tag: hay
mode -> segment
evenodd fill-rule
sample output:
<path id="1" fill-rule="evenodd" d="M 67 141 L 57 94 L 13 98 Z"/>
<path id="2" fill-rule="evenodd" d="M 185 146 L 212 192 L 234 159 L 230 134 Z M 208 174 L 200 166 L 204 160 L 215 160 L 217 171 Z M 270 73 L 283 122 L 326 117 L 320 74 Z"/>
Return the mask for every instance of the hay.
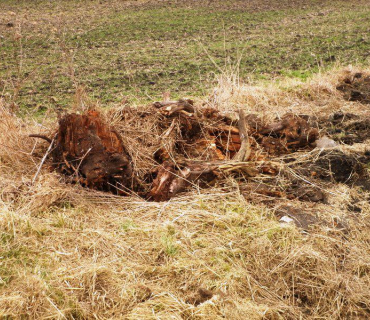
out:
<path id="1" fill-rule="evenodd" d="M 370 301 L 369 198 L 369 192 L 354 180 L 318 179 L 321 150 L 297 153 L 272 159 L 276 163 L 277 175 L 262 174 L 247 181 L 238 175 L 225 177 L 218 185 L 203 190 L 193 186 L 189 191 L 162 203 L 148 202 L 137 196 L 121 197 L 69 184 L 58 173 L 50 173 L 48 160 L 33 185 L 32 180 L 48 147 L 48 143 L 27 138 L 28 134 L 50 132 L 56 127 L 55 123 L 44 123 L 43 131 L 32 121 L 22 120 L 11 113 L 2 104 L 0 125 L 1 131 L 0 168 L 1 251 L 0 256 L 0 312 L 2 316 L 16 318 L 39 318 L 212 319 L 224 318 L 231 319 L 315 319 L 369 318 Z M 240 92 L 242 106 L 248 98 L 252 109 L 263 105 L 265 110 L 278 105 L 283 111 L 289 104 L 295 114 L 322 114 L 328 117 L 337 111 L 356 113 L 366 118 L 366 112 L 360 102 L 347 101 L 335 88 L 344 73 L 336 73 L 314 80 L 309 84 L 290 87 L 288 91 L 262 88 L 254 92 L 254 104 L 249 96 L 250 90 Z M 144 116 L 140 126 L 136 120 L 146 108 L 142 108 L 128 121 L 122 121 L 127 111 L 112 111 L 105 116 L 121 132 L 140 178 L 154 167 L 153 158 L 146 155 L 154 153 L 160 140 L 158 114 Z M 325 199 L 315 202 L 289 197 L 289 188 L 298 181 L 298 190 L 309 186 L 325 193 Z M 279 221 L 278 211 L 293 214 L 297 212 L 314 215 L 316 219 L 305 229 Z M 355 159 L 364 155 L 368 144 L 364 141 L 350 146 L 342 145 L 328 151 L 324 159 L 343 153 Z M 243 192 L 243 187 L 252 183 L 278 189 L 282 196 L 258 194 L 258 190 Z M 189 298 L 197 294 L 201 287 L 213 293 L 211 298 L 196 305 Z M 259 116 L 267 118 L 260 109 Z"/>

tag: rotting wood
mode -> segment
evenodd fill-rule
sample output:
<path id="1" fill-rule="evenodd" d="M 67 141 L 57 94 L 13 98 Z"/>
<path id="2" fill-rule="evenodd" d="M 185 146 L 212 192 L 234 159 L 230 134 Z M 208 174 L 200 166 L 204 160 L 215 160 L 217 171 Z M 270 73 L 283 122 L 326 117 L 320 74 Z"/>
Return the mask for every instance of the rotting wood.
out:
<path id="1" fill-rule="evenodd" d="M 289 113 L 284 115 L 281 120 L 264 126 L 260 128 L 259 127 L 255 128 L 255 132 L 253 136 L 261 147 L 270 155 L 279 155 L 288 153 L 310 145 L 318 139 L 319 135 L 318 130 L 310 126 L 307 120 L 299 116 Z"/>
<path id="2" fill-rule="evenodd" d="M 58 171 L 72 177 L 83 185 L 93 189 L 115 192 L 119 194 L 128 194 L 136 188 L 130 157 L 126 150 L 118 133 L 106 125 L 101 118 L 99 113 L 95 111 L 89 111 L 84 115 L 72 114 L 67 115 L 59 121 L 59 127 L 53 145 L 53 149 L 51 153 L 53 160 L 53 167 Z"/>
<path id="3" fill-rule="evenodd" d="M 209 166 L 199 163 L 191 163 L 175 164 L 169 161 L 168 160 L 154 170 L 155 178 L 152 187 L 149 193 L 149 199 L 156 201 L 164 201 L 168 200 L 177 194 L 183 191 L 196 181 L 204 183 L 209 183 L 217 177 L 217 173 L 214 171 L 215 167 L 211 165 Z"/>

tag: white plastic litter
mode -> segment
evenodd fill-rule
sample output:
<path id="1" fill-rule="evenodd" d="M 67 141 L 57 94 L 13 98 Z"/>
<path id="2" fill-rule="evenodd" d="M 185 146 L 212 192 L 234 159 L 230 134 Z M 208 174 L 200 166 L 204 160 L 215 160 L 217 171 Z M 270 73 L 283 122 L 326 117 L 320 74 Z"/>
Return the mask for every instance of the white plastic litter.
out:
<path id="1" fill-rule="evenodd" d="M 280 222 L 289 223 L 293 223 L 294 220 L 291 218 L 287 216 L 283 216 L 280 220 Z"/>

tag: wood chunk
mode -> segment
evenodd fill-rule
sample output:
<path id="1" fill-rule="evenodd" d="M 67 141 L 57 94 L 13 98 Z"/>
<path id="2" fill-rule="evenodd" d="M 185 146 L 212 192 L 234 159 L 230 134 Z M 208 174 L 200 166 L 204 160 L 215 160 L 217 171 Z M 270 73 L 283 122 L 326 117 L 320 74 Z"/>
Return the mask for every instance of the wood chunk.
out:
<path id="1" fill-rule="evenodd" d="M 129 193 L 126 189 L 133 190 L 135 184 L 134 181 L 130 157 L 125 149 L 121 139 L 117 132 L 104 123 L 97 111 L 90 111 L 83 115 L 69 114 L 60 120 L 54 148 L 52 153 L 54 166 L 60 171 L 68 175 L 72 175 L 79 179 L 88 187 L 94 189 L 108 191 L 119 190 L 119 193 Z"/>
<path id="2" fill-rule="evenodd" d="M 153 182 L 151 190 L 149 194 L 149 198 L 155 201 L 165 201 L 177 194 L 186 190 L 190 186 L 196 183 L 200 186 L 204 187 L 223 174 L 228 174 L 235 172 L 242 174 L 247 177 L 252 177 L 257 175 L 259 171 L 254 166 L 254 165 L 247 162 L 236 162 L 220 161 L 202 162 L 188 161 L 181 164 L 175 164 L 169 161 L 156 168 L 155 173 L 156 176 Z"/>
<path id="3" fill-rule="evenodd" d="M 302 117 L 291 114 L 285 114 L 281 120 L 270 124 L 258 129 L 254 136 L 260 145 L 271 155 L 278 155 L 288 153 L 305 147 L 316 141 L 319 136 L 318 130 L 310 126 L 308 122 Z"/>
<path id="4" fill-rule="evenodd" d="M 251 148 L 249 139 L 248 134 L 247 125 L 244 112 L 241 108 L 239 111 L 239 122 L 238 124 L 240 136 L 241 145 L 239 150 L 235 157 L 237 161 L 242 161 L 240 162 L 246 161 L 248 160 L 251 154 Z"/>
<path id="5" fill-rule="evenodd" d="M 215 137 L 211 136 L 210 138 L 206 139 L 199 139 L 194 142 L 195 143 L 185 145 L 184 148 L 187 154 L 191 154 L 194 158 L 201 158 L 208 161 L 209 160 L 224 160 L 225 156 L 223 152 L 219 149 L 218 150 L 216 139 Z"/>
<path id="6" fill-rule="evenodd" d="M 188 187 L 196 181 L 207 183 L 212 181 L 217 177 L 216 168 L 218 167 L 211 164 L 203 163 L 196 163 L 192 162 L 179 165 L 166 161 L 160 166 L 156 168 L 156 177 L 153 182 L 152 188 L 149 193 L 149 197 L 155 201 L 165 201 L 177 194 L 184 191 Z"/>
<path id="7" fill-rule="evenodd" d="M 156 108 L 159 109 L 159 112 L 167 116 L 172 116 L 182 112 L 183 113 L 188 116 L 192 116 L 192 115 L 195 111 L 194 107 L 193 106 L 193 101 L 189 99 L 185 100 L 182 99 L 178 101 L 172 101 L 156 102 L 152 105 Z"/>

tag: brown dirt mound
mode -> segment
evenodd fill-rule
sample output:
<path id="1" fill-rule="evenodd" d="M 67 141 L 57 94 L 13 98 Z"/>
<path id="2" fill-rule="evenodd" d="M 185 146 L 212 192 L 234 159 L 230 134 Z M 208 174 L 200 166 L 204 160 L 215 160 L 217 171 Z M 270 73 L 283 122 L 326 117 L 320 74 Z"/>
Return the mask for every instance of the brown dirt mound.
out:
<path id="1" fill-rule="evenodd" d="M 339 111 L 332 114 L 330 117 L 326 118 L 320 119 L 319 124 L 322 129 L 329 137 L 338 142 L 343 144 L 352 145 L 356 143 L 360 143 L 364 142 L 370 138 L 370 118 L 361 118 L 360 116 L 350 113 L 344 113 Z"/>
<path id="2" fill-rule="evenodd" d="M 351 75 L 343 79 L 343 80 L 337 87 L 338 90 L 342 92 L 345 99 L 349 101 L 358 101 L 365 104 L 370 104 L 370 76 L 359 72 Z"/>
<path id="3" fill-rule="evenodd" d="M 304 168 L 297 169 L 306 176 L 310 176 L 321 180 L 346 184 L 350 186 L 360 186 L 366 190 L 370 190 L 370 179 L 368 171 L 366 167 L 370 161 L 370 157 L 364 154 L 355 153 L 347 154 L 338 150 L 325 150 L 318 155 L 320 156 L 306 164 Z"/>

